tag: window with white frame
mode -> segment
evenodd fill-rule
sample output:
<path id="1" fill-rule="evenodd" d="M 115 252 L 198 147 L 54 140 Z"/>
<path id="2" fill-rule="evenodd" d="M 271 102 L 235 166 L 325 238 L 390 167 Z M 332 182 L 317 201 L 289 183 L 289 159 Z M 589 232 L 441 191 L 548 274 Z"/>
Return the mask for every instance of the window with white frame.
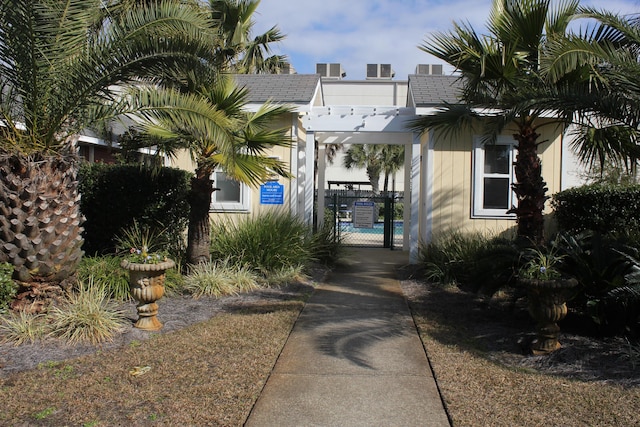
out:
<path id="1" fill-rule="evenodd" d="M 214 182 L 213 185 L 217 190 L 213 192 L 211 209 L 214 211 L 249 211 L 250 207 L 250 191 L 247 185 L 232 179 L 222 171 L 218 171 L 213 174 L 212 178 Z"/>
<path id="2" fill-rule="evenodd" d="M 515 179 L 514 175 L 515 141 L 507 137 L 501 137 L 493 144 L 483 144 L 479 137 L 474 139 L 474 172 L 472 217 L 515 218 L 515 214 L 507 214 L 508 210 L 512 208 L 516 203 L 515 195 L 512 189 L 512 185 Z"/>

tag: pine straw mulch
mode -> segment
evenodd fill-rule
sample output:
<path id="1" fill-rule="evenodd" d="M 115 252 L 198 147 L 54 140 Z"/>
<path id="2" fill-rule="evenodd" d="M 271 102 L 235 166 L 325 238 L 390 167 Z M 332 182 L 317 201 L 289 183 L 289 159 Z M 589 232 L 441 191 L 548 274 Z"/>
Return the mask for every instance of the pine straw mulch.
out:
<path id="1" fill-rule="evenodd" d="M 130 327 L 113 341 L 100 346 L 64 344 L 56 340 L 46 340 L 33 344 L 14 346 L 10 344 L 0 344 L 0 426 L 91 426 L 202 425 L 239 426 L 243 424 L 257 399 L 298 316 L 313 288 L 313 281 L 308 281 L 277 288 L 267 289 L 231 297 L 194 299 L 185 296 L 165 297 L 159 301 L 159 318 L 165 325 L 159 332 L 146 332 Z M 129 318 L 133 321 L 137 316 L 132 303 L 127 305 Z"/>
<path id="2" fill-rule="evenodd" d="M 637 352 L 640 344 L 636 341 L 635 354 L 629 342 L 622 338 L 598 338 L 575 334 L 570 324 L 561 324 L 561 349 L 549 356 L 531 356 L 527 349 L 533 337 L 534 323 L 529 317 L 523 304 L 506 304 L 505 300 L 489 299 L 454 288 L 444 288 L 414 280 L 404 280 L 402 284 L 452 422 L 456 426 L 622 426 L 640 425 L 638 414 L 640 407 L 640 356 Z"/>

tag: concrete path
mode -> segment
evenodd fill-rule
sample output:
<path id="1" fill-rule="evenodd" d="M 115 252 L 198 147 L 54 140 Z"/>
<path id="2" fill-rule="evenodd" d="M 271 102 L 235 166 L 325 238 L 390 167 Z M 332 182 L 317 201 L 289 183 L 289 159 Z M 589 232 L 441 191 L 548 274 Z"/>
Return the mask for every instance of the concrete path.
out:
<path id="1" fill-rule="evenodd" d="M 317 288 L 304 308 L 246 425 L 252 427 L 319 426 L 450 426 L 422 345 L 394 272 L 395 267 L 408 263 L 407 252 L 368 248 L 354 248 L 346 265 L 335 270 Z"/>

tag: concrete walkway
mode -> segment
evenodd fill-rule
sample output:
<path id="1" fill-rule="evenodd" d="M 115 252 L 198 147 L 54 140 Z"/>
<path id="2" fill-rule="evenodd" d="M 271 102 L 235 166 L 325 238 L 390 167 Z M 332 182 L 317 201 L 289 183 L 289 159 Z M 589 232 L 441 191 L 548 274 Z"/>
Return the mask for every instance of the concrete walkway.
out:
<path id="1" fill-rule="evenodd" d="M 246 423 L 249 427 L 321 426 L 450 426 L 445 412 L 423 348 L 393 269 L 408 262 L 407 252 L 368 248 L 353 248 L 347 265 L 334 270 L 316 289 L 301 314 L 264 389 Z"/>

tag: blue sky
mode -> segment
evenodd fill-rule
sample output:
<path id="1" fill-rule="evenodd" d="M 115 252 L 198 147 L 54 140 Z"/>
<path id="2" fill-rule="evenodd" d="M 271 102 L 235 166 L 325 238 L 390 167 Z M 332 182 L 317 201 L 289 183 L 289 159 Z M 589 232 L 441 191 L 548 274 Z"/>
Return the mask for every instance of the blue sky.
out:
<path id="1" fill-rule="evenodd" d="M 298 73 L 315 73 L 315 64 L 323 62 L 341 63 L 350 80 L 364 79 L 367 63 L 390 63 L 396 74 L 395 80 L 406 80 L 408 75 L 413 73 L 417 64 L 426 63 L 440 63 L 436 59 L 419 50 L 417 46 L 423 43 L 426 37 L 432 32 L 450 30 L 452 21 L 468 21 L 479 33 L 483 29 L 492 0 L 271 0 L 262 0 L 257 11 L 255 33 L 262 32 L 274 25 L 278 25 L 287 38 L 277 47 L 278 53 L 287 54 Z M 640 0 L 583 0 L 581 4 L 601 8 L 620 13 L 640 13 Z"/>

